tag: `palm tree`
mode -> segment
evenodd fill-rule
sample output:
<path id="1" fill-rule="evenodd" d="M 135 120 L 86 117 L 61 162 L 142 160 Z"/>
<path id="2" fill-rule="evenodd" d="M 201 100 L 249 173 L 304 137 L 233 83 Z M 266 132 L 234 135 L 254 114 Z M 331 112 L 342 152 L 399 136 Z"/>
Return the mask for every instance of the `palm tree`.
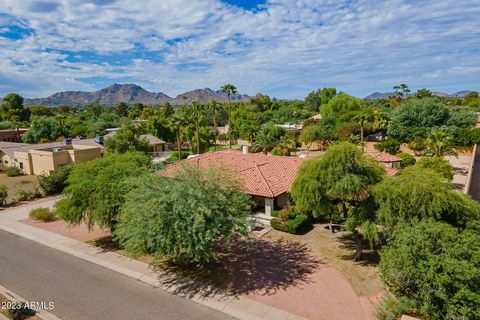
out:
<path id="1" fill-rule="evenodd" d="M 197 150 L 197 154 L 200 154 L 200 138 L 199 123 L 202 110 L 202 105 L 200 105 L 196 102 L 194 100 L 187 108 L 187 113 L 190 119 L 194 122 L 195 126 L 196 134 Z"/>
<path id="2" fill-rule="evenodd" d="M 381 132 L 382 139 L 386 136 L 386 132 L 391 122 L 391 118 L 387 115 L 385 113 L 379 112 L 374 115 L 374 117 L 373 126 L 375 130 L 380 130 Z"/>
<path id="3" fill-rule="evenodd" d="M 188 124 L 188 123 L 185 117 L 182 113 L 183 109 L 179 109 L 170 119 L 172 127 L 174 127 L 176 132 L 176 136 L 178 153 L 178 159 L 180 160 L 182 159 L 181 150 L 182 141 L 181 140 L 181 128 L 186 125 Z"/>
<path id="4" fill-rule="evenodd" d="M 275 142 L 270 135 L 262 134 L 261 134 L 257 136 L 256 140 L 253 145 L 253 150 L 256 152 L 262 151 L 266 156 L 270 150 L 274 147 Z"/>
<path id="5" fill-rule="evenodd" d="M 214 127 L 214 148 L 216 151 L 217 137 L 217 131 L 216 114 L 221 108 L 221 106 L 214 100 L 208 104 L 208 109 L 212 114 L 213 123 Z"/>
<path id="6" fill-rule="evenodd" d="M 357 114 L 353 119 L 360 127 L 360 141 L 361 145 L 362 153 L 364 153 L 364 130 L 366 126 L 371 120 L 371 115 L 366 113 L 362 113 L 364 112 Z"/>
<path id="7" fill-rule="evenodd" d="M 228 122 L 229 130 L 228 128 L 229 140 L 229 148 L 233 147 L 232 146 L 231 127 L 231 95 L 237 93 L 237 88 L 232 84 L 225 84 L 225 85 L 221 87 L 222 91 L 226 93 L 228 98 Z"/>
<path id="8" fill-rule="evenodd" d="M 402 97 L 406 97 L 408 93 L 412 92 L 411 91 L 406 84 L 402 83 L 402 84 L 397 85 L 392 88 L 394 88 L 396 93 L 399 98 Z"/>
<path id="9" fill-rule="evenodd" d="M 453 156 L 457 156 L 457 152 L 453 145 L 453 137 L 444 131 L 439 130 L 435 130 L 430 133 L 428 137 L 425 141 L 426 149 L 426 153 L 436 157 Z"/>

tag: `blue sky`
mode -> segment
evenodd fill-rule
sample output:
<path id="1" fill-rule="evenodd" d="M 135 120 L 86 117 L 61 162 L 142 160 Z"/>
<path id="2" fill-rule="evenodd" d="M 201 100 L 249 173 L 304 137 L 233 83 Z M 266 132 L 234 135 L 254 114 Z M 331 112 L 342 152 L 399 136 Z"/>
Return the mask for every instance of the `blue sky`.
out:
<path id="1" fill-rule="evenodd" d="M 302 98 L 313 89 L 332 86 L 351 94 L 362 97 L 376 91 L 390 91 L 397 83 L 406 83 L 414 90 L 425 87 L 432 90 L 450 93 L 461 90 L 480 90 L 480 0 L 394 0 L 388 1 L 366 0 L 161 0 L 0 0 L 0 96 L 16 91 L 26 97 L 41 97 L 65 90 L 97 90 L 114 83 L 136 83 L 150 91 L 163 92 L 171 96 L 196 88 L 208 87 L 215 89 L 226 83 L 234 83 L 241 93 L 253 94 L 260 92 L 279 98 Z"/>

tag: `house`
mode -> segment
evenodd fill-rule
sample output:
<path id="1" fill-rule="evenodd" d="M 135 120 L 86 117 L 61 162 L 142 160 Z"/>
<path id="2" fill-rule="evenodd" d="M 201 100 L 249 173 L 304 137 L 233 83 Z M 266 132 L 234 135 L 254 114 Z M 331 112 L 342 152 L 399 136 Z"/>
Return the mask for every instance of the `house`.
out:
<path id="1" fill-rule="evenodd" d="M 385 166 L 385 171 L 387 175 L 392 176 L 398 173 L 398 172 L 400 168 L 402 159 L 400 158 L 385 152 L 381 152 L 374 155 L 373 158 L 377 161 L 381 163 Z"/>
<path id="2" fill-rule="evenodd" d="M 0 130 L 0 141 L 11 142 L 18 142 L 18 136 L 19 134 L 21 140 L 23 136 L 28 129 L 23 128 L 19 128 L 17 132 L 17 129 L 8 129 Z"/>
<path id="3" fill-rule="evenodd" d="M 180 169 L 183 164 L 187 163 L 201 166 L 205 168 L 211 165 L 217 165 L 231 170 L 241 183 L 245 192 L 251 196 L 256 206 L 257 211 L 262 211 L 261 218 L 270 220 L 272 211 L 283 208 L 290 202 L 289 193 L 297 172 L 304 159 L 296 157 L 275 156 L 260 154 L 250 154 L 245 147 L 243 152 L 239 150 L 227 150 L 208 152 L 189 159 L 184 160 L 159 171 L 161 175 L 172 177 L 176 171 Z"/>
<path id="4" fill-rule="evenodd" d="M 167 143 L 161 139 L 151 134 L 141 134 L 140 136 L 139 134 L 139 139 L 143 139 L 147 140 L 148 143 L 152 152 L 160 152 L 165 151 L 169 148 L 167 148 Z M 106 140 L 111 137 L 115 135 L 118 128 L 110 128 L 112 129 L 108 129 L 107 128 L 108 132 L 103 138 Z"/>
<path id="5" fill-rule="evenodd" d="M 100 147 L 88 144 L 76 143 L 78 140 L 67 140 L 63 142 L 58 142 L 38 144 L 33 144 L 6 142 L 0 142 L 0 164 L 4 166 L 12 166 L 20 168 L 24 174 L 33 175 L 48 175 L 58 170 L 61 166 L 75 162 L 83 162 L 91 160 L 101 156 L 101 151 Z"/>

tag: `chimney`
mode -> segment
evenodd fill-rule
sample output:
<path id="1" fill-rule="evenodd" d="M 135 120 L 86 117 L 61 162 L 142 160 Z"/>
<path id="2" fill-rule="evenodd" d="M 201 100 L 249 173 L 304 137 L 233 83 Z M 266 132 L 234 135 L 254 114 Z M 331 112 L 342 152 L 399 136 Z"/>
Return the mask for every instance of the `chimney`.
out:
<path id="1" fill-rule="evenodd" d="M 248 154 L 248 146 L 244 145 L 241 146 L 242 152 L 244 154 Z"/>

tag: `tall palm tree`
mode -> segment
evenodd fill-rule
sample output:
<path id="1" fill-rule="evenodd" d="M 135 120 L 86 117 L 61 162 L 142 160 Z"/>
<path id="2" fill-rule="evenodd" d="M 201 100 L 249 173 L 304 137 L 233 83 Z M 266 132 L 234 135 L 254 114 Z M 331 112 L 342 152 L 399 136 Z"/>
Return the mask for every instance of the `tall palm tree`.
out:
<path id="1" fill-rule="evenodd" d="M 371 115 L 366 113 L 362 113 L 364 112 L 357 114 L 353 119 L 360 127 L 360 138 L 362 153 L 364 153 L 364 130 L 366 126 L 371 120 Z"/>
<path id="2" fill-rule="evenodd" d="M 208 110 L 211 112 L 213 121 L 214 129 L 214 148 L 216 151 L 217 138 L 217 134 L 218 134 L 217 130 L 216 113 L 220 110 L 221 106 L 214 100 L 212 100 L 208 105 Z"/>
<path id="3" fill-rule="evenodd" d="M 200 154 L 200 137 L 199 126 L 200 118 L 202 110 L 202 105 L 198 104 L 197 102 L 193 101 L 187 108 L 187 113 L 190 119 L 194 122 L 196 131 L 197 152 L 197 154 Z"/>
<path id="4" fill-rule="evenodd" d="M 232 146 L 231 127 L 231 95 L 237 93 L 237 88 L 232 84 L 225 84 L 225 85 L 221 87 L 222 91 L 226 93 L 228 98 L 228 122 L 229 130 L 228 128 L 229 142 L 229 148 L 233 147 Z"/>
<path id="5" fill-rule="evenodd" d="M 182 111 L 184 110 L 180 109 L 170 118 L 171 124 L 171 126 L 175 128 L 176 134 L 177 145 L 178 153 L 178 159 L 180 160 L 182 159 L 181 150 L 182 141 L 181 140 L 181 128 L 186 125 L 188 124 L 188 123 Z"/>
<path id="6" fill-rule="evenodd" d="M 380 130 L 382 139 L 386 136 L 386 132 L 391 122 L 391 118 L 387 115 L 385 113 L 379 112 L 374 115 L 373 124 L 373 126 L 375 130 Z"/>
<path id="7" fill-rule="evenodd" d="M 266 156 L 270 150 L 275 146 L 275 141 L 270 135 L 266 134 L 259 134 L 256 139 L 256 140 L 253 145 L 253 150 L 256 152 L 262 151 Z"/>

